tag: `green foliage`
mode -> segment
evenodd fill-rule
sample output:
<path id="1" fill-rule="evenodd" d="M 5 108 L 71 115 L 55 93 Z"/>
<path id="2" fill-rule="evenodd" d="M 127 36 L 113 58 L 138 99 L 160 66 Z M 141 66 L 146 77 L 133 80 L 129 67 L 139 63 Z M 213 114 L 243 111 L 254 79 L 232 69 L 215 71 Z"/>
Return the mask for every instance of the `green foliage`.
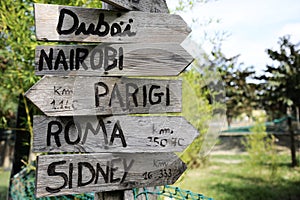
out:
<path id="1" fill-rule="evenodd" d="M 182 113 L 185 118 L 199 131 L 199 135 L 187 149 L 186 149 L 181 158 L 187 163 L 189 167 L 195 168 L 205 164 L 208 159 L 203 151 L 209 151 L 217 141 L 218 131 L 213 132 L 209 132 L 209 122 L 213 119 L 215 110 L 225 110 L 222 106 L 218 101 L 210 102 L 211 98 L 214 98 L 214 92 L 218 93 L 211 88 L 207 88 L 207 79 L 210 79 L 212 74 L 207 73 L 203 74 L 199 73 L 195 68 L 193 68 L 185 72 L 181 75 L 183 82 L 183 108 Z"/>
<path id="2" fill-rule="evenodd" d="M 177 3 L 177 5 L 176 10 L 179 11 L 184 11 L 191 10 L 197 2 L 198 3 L 207 3 L 213 0 L 178 0 Z"/>
<path id="3" fill-rule="evenodd" d="M 33 3 L 50 3 L 64 5 L 84 6 L 101 7 L 101 1 L 83 0 L 71 0 L 73 1 L 61 0 L 50 1 L 44 0 L 37 0 L 33 2 L 28 0 L 6 0 L 4 1 L 0 1 L 0 83 L 0 128 L 19 130 L 25 131 L 22 139 L 26 140 L 22 143 L 29 146 L 33 142 L 28 140 L 25 134 L 29 133 L 32 141 L 33 133 L 31 121 L 31 114 L 37 112 L 31 104 L 29 104 L 24 96 L 25 92 L 40 78 L 34 75 L 34 65 L 35 47 L 39 44 L 36 40 L 34 33 L 34 20 Z M 24 126 L 15 128 L 16 124 L 15 124 L 18 106 L 24 105 L 26 116 L 21 123 L 26 125 Z M 18 145 L 15 150 L 21 152 L 18 148 L 23 149 Z M 32 158 L 30 155 L 28 163 L 29 165 Z M 27 159 L 24 159 L 25 164 Z"/>
<path id="4" fill-rule="evenodd" d="M 239 55 L 230 58 L 226 58 L 219 48 L 218 48 L 212 53 L 214 58 L 210 61 L 212 68 L 216 68 L 221 75 L 226 94 L 226 101 L 227 111 L 226 113 L 228 126 L 230 127 L 232 119 L 235 118 L 244 113 L 251 118 L 253 109 L 258 108 L 257 89 L 255 84 L 248 83 L 248 79 L 255 73 L 251 67 L 242 68 L 242 64 L 238 63 L 237 59 L 238 59 Z"/>
<path id="5" fill-rule="evenodd" d="M 269 136 L 266 131 L 265 118 L 267 118 L 263 115 L 258 117 L 257 117 L 255 125 L 251 130 L 251 134 L 247 135 L 244 144 L 249 155 L 249 159 L 247 161 L 248 165 L 252 168 L 254 168 L 258 169 L 257 172 L 261 172 L 261 165 L 266 164 L 269 166 L 270 170 L 270 174 L 269 178 L 273 179 L 276 178 L 276 174 L 278 166 L 278 160 L 277 153 L 275 147 L 275 138 L 273 135 Z"/>
<path id="6" fill-rule="evenodd" d="M 39 78 L 34 75 L 34 64 L 35 48 L 38 43 L 35 38 L 34 31 L 33 1 L 9 0 L 0 2 L 0 80 L 1 83 L 0 88 L 0 127 L 13 126 L 13 120 L 15 117 L 19 99 L 19 96 L 24 94 Z M 34 3 L 49 3 L 65 5 L 101 7 L 101 2 L 89 0 L 72 0 L 74 1 L 61 0 L 49 1 L 45 0 L 34 1 Z M 22 101 L 27 105 L 25 97 Z"/>
<path id="7" fill-rule="evenodd" d="M 33 27 L 33 19 L 32 14 L 33 10 L 30 2 L 16 1 L 9 0 L 7 1 L 1 1 L 0 6 L 0 22 L 1 20 L 0 28 L 1 32 L 0 37 L 0 61 L 1 65 L 0 76 L 0 82 L 2 83 L 0 87 L 0 113 L 3 123 L 0 125 L 5 125 L 6 123 L 10 124 L 10 119 L 15 116 L 19 94 L 23 94 L 26 89 L 36 81 L 33 70 L 34 54 L 34 42 L 32 29 Z"/>
<path id="8" fill-rule="evenodd" d="M 274 61 L 274 65 L 270 66 L 269 65 L 265 71 L 267 74 L 257 78 L 264 81 L 262 84 L 262 101 L 264 108 L 273 119 L 279 118 L 286 115 L 287 108 L 290 107 L 294 108 L 300 106 L 300 101 L 299 97 L 300 89 L 300 53 L 299 44 L 291 44 L 289 35 L 279 39 L 279 50 L 266 49 L 270 58 Z"/>
<path id="9" fill-rule="evenodd" d="M 248 159 L 248 155 L 242 154 L 236 155 L 211 155 L 209 167 L 198 169 L 188 170 L 182 182 L 177 182 L 176 186 L 190 190 L 194 192 L 201 193 L 211 197 L 217 200 L 285 200 L 289 199 L 294 200 L 299 199 L 300 193 L 299 187 L 300 181 L 300 168 L 292 170 L 289 167 L 289 153 L 278 155 L 280 165 L 278 165 L 277 177 L 274 181 L 267 178 L 266 174 L 270 174 L 270 168 L 265 164 L 261 166 L 261 174 L 257 174 L 257 168 L 252 168 L 244 164 L 244 160 Z"/>
<path id="10" fill-rule="evenodd" d="M 9 182 L 10 172 L 8 171 L 4 171 L 4 170 L 0 168 L 0 199 L 6 199 L 6 197 L 8 190 Z"/>

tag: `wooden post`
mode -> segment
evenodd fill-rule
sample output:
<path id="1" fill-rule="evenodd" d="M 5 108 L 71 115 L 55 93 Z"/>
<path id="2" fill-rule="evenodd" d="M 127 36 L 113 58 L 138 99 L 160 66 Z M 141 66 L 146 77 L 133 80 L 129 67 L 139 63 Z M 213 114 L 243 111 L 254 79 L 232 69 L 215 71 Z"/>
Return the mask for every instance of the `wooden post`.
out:
<path id="1" fill-rule="evenodd" d="M 113 191 L 109 192 L 95 193 L 94 200 L 119 200 L 134 199 L 134 197 L 132 193 L 132 190 L 123 190 L 119 191 Z M 102 2 L 102 7 L 103 9 L 112 10 L 117 10 L 117 8 L 106 3 Z"/>

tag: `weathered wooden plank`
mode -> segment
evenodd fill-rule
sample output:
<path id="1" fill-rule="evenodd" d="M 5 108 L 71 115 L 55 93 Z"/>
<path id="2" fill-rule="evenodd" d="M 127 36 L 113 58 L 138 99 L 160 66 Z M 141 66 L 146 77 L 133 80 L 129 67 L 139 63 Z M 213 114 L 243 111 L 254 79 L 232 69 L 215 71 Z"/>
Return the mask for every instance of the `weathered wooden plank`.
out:
<path id="1" fill-rule="evenodd" d="M 161 13 L 168 13 L 169 11 L 165 0 L 102 0 L 105 2 L 117 7 L 117 8 L 129 10 L 138 10 L 146 12 Z"/>
<path id="2" fill-rule="evenodd" d="M 98 45 L 70 45 L 48 46 L 37 46 L 36 50 L 35 63 L 36 75 L 74 75 L 107 76 L 176 76 L 186 68 L 194 59 L 178 44 L 124 44 L 108 44 L 102 43 Z"/>
<path id="3" fill-rule="evenodd" d="M 169 184 L 173 184 L 182 174 L 186 169 L 186 165 L 173 153 L 155 153 L 147 154 L 143 153 L 123 154 L 116 154 L 105 153 L 101 154 L 78 154 L 58 155 L 38 156 L 37 163 L 36 197 L 54 196 L 79 193 L 108 191 L 121 190 L 135 188 L 139 188 L 147 186 L 157 186 Z"/>
<path id="4" fill-rule="evenodd" d="M 182 97 L 181 90 L 182 85 L 180 80 L 167 80 L 145 79 L 122 78 L 110 77 L 85 77 L 79 76 L 59 77 L 45 76 L 26 92 L 26 97 L 30 99 L 36 106 L 48 116 L 56 116 L 101 115 L 119 114 L 142 113 L 158 113 L 181 112 L 181 101 Z"/>
<path id="5" fill-rule="evenodd" d="M 34 116 L 33 125 L 34 134 L 33 143 L 33 152 L 89 152 L 93 153 L 108 152 L 125 152 L 129 153 L 140 152 L 181 152 L 199 135 L 198 131 L 188 122 L 183 117 L 177 116 L 145 116 L 141 117 L 137 116 L 115 116 L 102 118 L 98 116 L 66 117 L 56 117 Z"/>
<path id="6" fill-rule="evenodd" d="M 126 43 L 130 42 L 139 43 L 180 43 L 186 38 L 190 31 L 190 29 L 181 17 L 177 15 L 172 15 L 164 13 L 152 13 L 136 11 L 123 12 L 98 9 L 85 8 L 65 6 L 45 4 L 35 4 L 35 15 L 36 35 L 38 40 L 49 41 L 64 41 L 87 42 L 103 42 Z"/>

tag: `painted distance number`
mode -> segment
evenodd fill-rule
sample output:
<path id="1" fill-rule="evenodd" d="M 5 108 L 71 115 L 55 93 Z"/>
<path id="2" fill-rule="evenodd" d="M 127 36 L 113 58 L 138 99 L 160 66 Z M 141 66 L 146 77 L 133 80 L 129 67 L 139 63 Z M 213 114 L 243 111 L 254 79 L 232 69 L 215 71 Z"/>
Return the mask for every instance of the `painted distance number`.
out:
<path id="1" fill-rule="evenodd" d="M 183 138 L 168 138 L 170 139 L 155 137 L 147 137 L 148 142 L 147 145 L 148 146 L 156 147 L 158 146 L 162 147 L 171 146 L 183 146 L 184 140 Z"/>
<path id="2" fill-rule="evenodd" d="M 50 104 L 52 107 L 52 109 L 59 110 L 74 110 L 76 109 L 74 105 L 75 101 L 68 100 L 64 99 L 59 100 L 53 99 Z"/>
<path id="3" fill-rule="evenodd" d="M 172 169 L 161 169 L 158 174 L 151 172 L 147 172 L 143 173 L 144 180 L 153 179 L 169 178 L 172 177 Z"/>

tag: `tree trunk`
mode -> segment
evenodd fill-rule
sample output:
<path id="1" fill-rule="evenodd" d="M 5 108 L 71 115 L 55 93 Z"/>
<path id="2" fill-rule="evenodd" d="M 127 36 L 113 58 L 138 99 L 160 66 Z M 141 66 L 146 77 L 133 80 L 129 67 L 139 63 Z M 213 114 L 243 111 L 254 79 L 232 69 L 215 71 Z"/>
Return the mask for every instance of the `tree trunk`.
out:
<path id="1" fill-rule="evenodd" d="M 296 155 L 296 150 L 295 139 L 295 135 L 293 129 L 292 122 L 292 118 L 289 114 L 288 119 L 288 127 L 291 141 L 290 148 L 291 152 L 291 156 L 292 164 L 291 162 L 292 167 L 296 167 L 298 165 Z"/>
<path id="2" fill-rule="evenodd" d="M 296 106 L 296 113 L 297 125 L 297 129 L 299 129 L 300 127 L 300 125 L 299 120 L 300 122 L 299 117 L 299 108 L 300 107 Z"/>
<path id="3" fill-rule="evenodd" d="M 27 162 L 28 160 L 29 155 L 30 151 L 30 135 L 29 131 L 22 130 L 22 129 L 26 129 L 26 124 L 24 123 L 24 119 L 27 119 L 27 116 L 23 99 L 23 95 L 20 95 L 19 100 L 18 112 L 17 117 L 17 123 L 16 127 L 17 127 L 15 139 L 15 148 L 13 161 L 13 165 L 11 173 L 11 177 L 17 173 L 21 170 L 24 165 L 24 162 Z"/>
<path id="4" fill-rule="evenodd" d="M 24 162 L 28 162 L 28 160 L 30 152 L 30 142 L 31 140 L 29 131 L 21 130 L 26 128 L 26 124 L 24 123 L 24 119 L 27 119 L 27 116 L 23 99 L 24 98 L 21 94 L 19 97 L 19 102 L 17 114 L 17 122 L 16 127 L 17 129 L 15 133 L 15 143 L 14 148 L 15 146 L 14 153 L 12 167 L 12 168 L 10 176 L 10 188 L 12 181 L 12 177 L 16 174 L 21 171 L 22 167 L 24 166 Z M 8 199 L 11 199 L 10 195 Z"/>

